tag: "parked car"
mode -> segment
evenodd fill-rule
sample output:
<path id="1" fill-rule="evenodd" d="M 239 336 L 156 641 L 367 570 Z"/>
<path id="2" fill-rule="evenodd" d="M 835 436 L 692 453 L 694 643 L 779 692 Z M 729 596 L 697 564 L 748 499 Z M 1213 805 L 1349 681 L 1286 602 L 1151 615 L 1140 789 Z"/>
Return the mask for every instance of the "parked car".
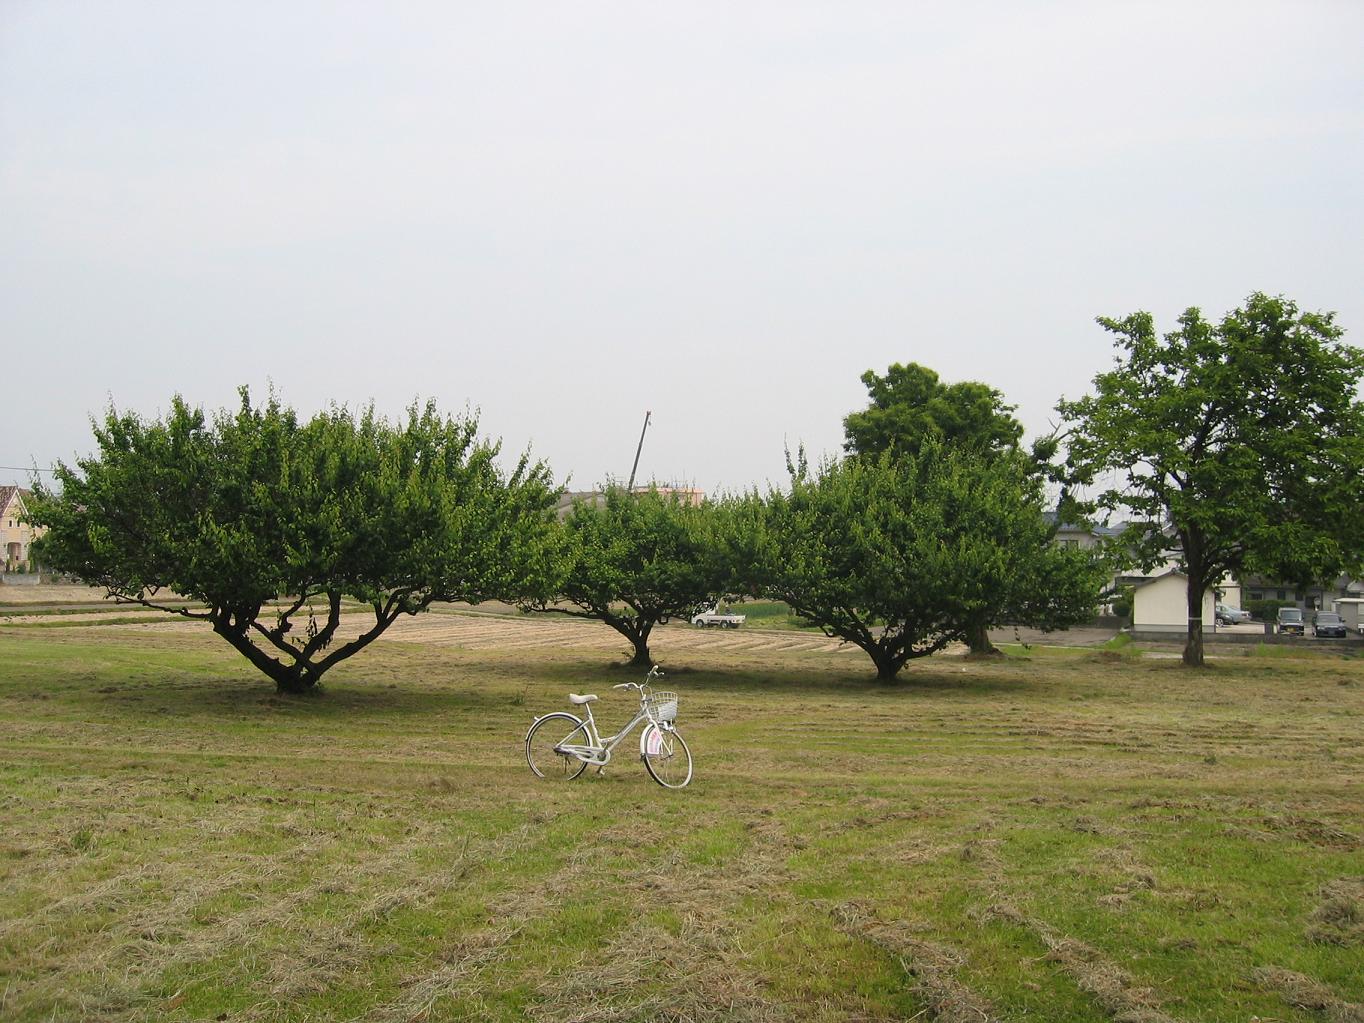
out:
<path id="1" fill-rule="evenodd" d="M 1217 624 L 1230 625 L 1246 623 L 1252 621 L 1252 616 L 1249 612 L 1239 608 L 1235 608 L 1222 604 L 1217 604 L 1215 610 L 1215 620 Z"/>
<path id="2" fill-rule="evenodd" d="M 1282 634 L 1305 635 L 1304 615 L 1301 609 L 1294 607 L 1280 607 L 1277 613 L 1277 631 Z"/>
<path id="3" fill-rule="evenodd" d="M 1313 635 L 1319 637 L 1347 638 L 1347 631 L 1344 622 L 1340 615 L 1327 611 L 1317 611 L 1313 620 Z"/>

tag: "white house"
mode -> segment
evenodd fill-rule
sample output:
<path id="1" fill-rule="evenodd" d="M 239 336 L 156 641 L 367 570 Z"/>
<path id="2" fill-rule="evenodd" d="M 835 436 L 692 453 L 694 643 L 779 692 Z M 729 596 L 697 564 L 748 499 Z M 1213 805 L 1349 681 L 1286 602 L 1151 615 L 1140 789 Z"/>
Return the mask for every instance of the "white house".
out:
<path id="1" fill-rule="evenodd" d="M 1181 572 L 1170 570 L 1134 585 L 1133 596 L 1132 627 L 1133 632 L 1164 632 L 1185 634 L 1188 628 L 1187 577 Z M 1215 590 L 1208 588 L 1203 597 L 1202 620 L 1206 629 L 1211 630 L 1214 624 L 1216 600 Z"/>
<path id="2" fill-rule="evenodd" d="M 1364 634 L 1364 599 L 1353 597 L 1345 597 L 1332 601 L 1332 609 L 1340 614 L 1348 629 Z"/>
<path id="3" fill-rule="evenodd" d="M 35 529 L 26 522 L 27 511 L 26 500 L 32 497 L 31 492 L 18 486 L 0 486 L 0 567 L 5 571 L 12 571 L 20 566 L 28 567 L 30 559 L 29 548 L 32 541 L 42 535 L 45 529 Z"/>

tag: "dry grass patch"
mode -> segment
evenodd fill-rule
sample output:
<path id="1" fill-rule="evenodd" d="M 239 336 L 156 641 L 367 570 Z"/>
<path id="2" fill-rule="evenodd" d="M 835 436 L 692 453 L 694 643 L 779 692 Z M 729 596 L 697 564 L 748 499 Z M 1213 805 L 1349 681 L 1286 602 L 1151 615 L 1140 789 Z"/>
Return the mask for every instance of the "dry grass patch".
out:
<path id="1" fill-rule="evenodd" d="M 959 950 L 926 940 L 916 935 L 913 927 L 903 921 L 880 921 L 855 902 L 834 907 L 834 913 L 844 932 L 870 943 L 892 957 L 910 978 L 914 991 L 923 1002 L 929 1018 L 942 1023 L 998 1023 L 998 1018 L 990 1004 L 957 979 L 957 974 L 966 959 Z"/>
<path id="2" fill-rule="evenodd" d="M 1364 1023 L 1364 1005 L 1346 1002 L 1324 985 L 1308 977 L 1290 970 L 1274 967 L 1263 967 L 1255 971 L 1255 980 L 1280 992 L 1285 1003 L 1293 1008 L 1309 1010 L 1319 1014 L 1330 1023 Z"/>
<path id="3" fill-rule="evenodd" d="M 1157 993 L 1153 988 L 1138 984 L 1130 974 L 1095 948 L 1075 938 L 1062 934 L 1042 920 L 1024 914 L 1006 903 L 997 903 L 991 907 L 990 912 L 1002 919 L 1026 928 L 1038 937 L 1046 948 L 1048 961 L 1056 963 L 1081 989 L 1094 997 L 1100 1007 L 1118 1023 L 1171 1023 L 1172 1017 L 1162 1011 Z"/>
<path id="4" fill-rule="evenodd" d="M 1328 881 L 1320 890 L 1321 902 L 1313 912 L 1306 936 L 1312 942 L 1348 946 L 1364 946 L 1364 876 Z"/>

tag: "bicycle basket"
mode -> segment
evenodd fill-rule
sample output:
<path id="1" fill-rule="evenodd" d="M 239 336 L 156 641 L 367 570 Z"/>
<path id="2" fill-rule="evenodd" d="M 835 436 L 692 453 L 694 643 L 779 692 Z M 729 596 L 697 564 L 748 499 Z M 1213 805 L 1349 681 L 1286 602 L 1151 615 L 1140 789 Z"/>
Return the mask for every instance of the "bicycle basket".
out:
<path id="1" fill-rule="evenodd" d="M 645 699 L 646 710 L 656 720 L 672 722 L 676 720 L 678 708 L 678 694 L 670 691 L 657 691 L 647 695 Z"/>

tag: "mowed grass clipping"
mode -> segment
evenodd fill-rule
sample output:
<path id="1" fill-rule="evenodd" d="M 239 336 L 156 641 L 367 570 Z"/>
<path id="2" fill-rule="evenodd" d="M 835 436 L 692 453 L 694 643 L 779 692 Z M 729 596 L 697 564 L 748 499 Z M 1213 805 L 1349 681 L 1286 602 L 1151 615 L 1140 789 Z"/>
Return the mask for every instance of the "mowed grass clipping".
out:
<path id="1" fill-rule="evenodd" d="M 655 646 L 682 700 L 679 722 L 696 756 L 696 780 L 682 792 L 655 786 L 627 746 L 605 773 L 558 786 L 534 780 L 522 759 L 522 738 L 534 714 L 568 708 L 565 692 L 596 692 L 605 725 L 624 722 L 634 704 L 609 686 L 634 678 L 598 653 L 540 648 L 504 652 L 382 641 L 332 674 L 320 698 L 286 699 L 211 636 L 183 628 L 114 627 L 0 631 L 0 1020 L 33 1020 L 905 1020 L 1364 1020 L 1364 664 L 1347 658 L 1229 659 L 1194 673 L 1172 661 L 1099 652 L 919 661 L 893 686 L 876 683 L 861 659 L 815 652 L 719 653 L 695 646 L 670 664 L 666 629 Z"/>

